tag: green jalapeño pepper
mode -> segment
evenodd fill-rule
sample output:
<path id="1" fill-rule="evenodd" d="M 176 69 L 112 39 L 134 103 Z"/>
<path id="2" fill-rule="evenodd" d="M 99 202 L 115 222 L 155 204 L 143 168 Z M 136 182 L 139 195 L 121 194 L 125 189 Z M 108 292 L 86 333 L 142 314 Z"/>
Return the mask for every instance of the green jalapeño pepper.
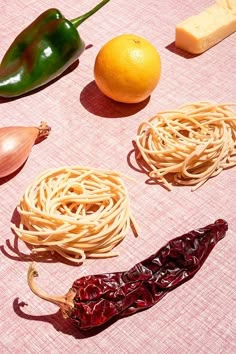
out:
<path id="1" fill-rule="evenodd" d="M 0 69 L 0 97 L 15 97 L 31 91 L 47 83 L 61 75 L 80 55 L 85 50 L 85 44 L 78 33 L 77 28 L 80 24 L 106 4 L 110 0 L 103 0 L 91 10 L 83 15 L 72 20 L 66 20 L 60 11 L 52 8 L 47 10 L 18 35 L 7 51 L 1 62 Z"/>

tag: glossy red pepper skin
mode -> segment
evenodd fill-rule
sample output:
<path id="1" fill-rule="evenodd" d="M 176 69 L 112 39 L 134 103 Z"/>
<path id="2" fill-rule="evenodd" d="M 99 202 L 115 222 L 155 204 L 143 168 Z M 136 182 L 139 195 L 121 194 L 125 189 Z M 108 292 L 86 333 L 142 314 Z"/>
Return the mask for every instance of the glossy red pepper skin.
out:
<path id="1" fill-rule="evenodd" d="M 90 329 L 101 325 L 114 318 L 118 318 L 130 315 L 144 309 L 149 308 L 155 304 L 172 290 L 192 278 L 201 267 L 216 244 L 224 237 L 228 227 L 227 223 L 223 220 L 218 220 L 213 224 L 187 233 L 170 241 L 152 256 L 137 264 L 128 271 L 124 272 L 86 276 L 75 281 L 72 288 L 75 293 L 74 302 L 74 307 L 70 314 L 70 319 L 81 329 Z"/>
<path id="2" fill-rule="evenodd" d="M 77 280 L 73 283 L 72 287 L 65 296 L 50 296 L 45 292 L 38 289 L 33 280 L 38 274 L 33 264 L 29 267 L 28 274 L 28 283 L 31 289 L 36 295 L 45 300 L 60 306 L 64 318 L 69 318 L 80 330 L 89 330 L 97 327 L 109 322 L 151 307 L 159 301 L 172 290 L 179 286 L 193 277 L 202 266 L 212 250 L 215 246 L 225 235 L 228 225 L 226 221 L 219 219 L 215 223 L 196 230 L 191 231 L 170 241 L 157 252 L 143 261 L 138 263 L 128 271 L 85 276 Z"/>

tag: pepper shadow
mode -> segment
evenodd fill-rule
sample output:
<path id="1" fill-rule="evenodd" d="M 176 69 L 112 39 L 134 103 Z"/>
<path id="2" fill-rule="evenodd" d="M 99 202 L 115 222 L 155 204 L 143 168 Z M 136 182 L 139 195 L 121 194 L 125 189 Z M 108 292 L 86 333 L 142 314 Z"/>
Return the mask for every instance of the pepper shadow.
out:
<path id="1" fill-rule="evenodd" d="M 139 103 L 135 103 L 129 104 L 117 102 L 107 97 L 101 92 L 97 86 L 95 81 L 93 80 L 86 86 L 85 86 L 80 95 L 80 101 L 84 108 L 91 113 L 98 116 L 105 118 L 122 118 L 127 117 L 133 115 L 144 108 L 148 104 L 150 97 L 143 101 Z"/>
<path id="2" fill-rule="evenodd" d="M 79 59 L 77 59 L 74 63 L 69 66 L 64 72 L 57 77 L 47 83 L 43 85 L 24 94 L 14 97 L 7 98 L 3 97 L 0 96 L 0 104 L 6 103 L 17 100 L 24 97 L 30 96 L 54 84 L 58 81 L 63 77 L 69 74 L 76 69 L 79 65 Z"/>
<path id="3" fill-rule="evenodd" d="M 176 47 L 175 45 L 175 41 L 171 43 L 165 47 L 165 48 L 171 52 L 180 56 L 186 59 L 191 59 L 199 56 L 201 54 L 192 54 L 185 51 L 181 49 Z"/>
<path id="4" fill-rule="evenodd" d="M 33 321 L 43 322 L 51 324 L 55 329 L 55 330 L 64 334 L 72 336 L 76 339 L 85 339 L 97 335 L 108 328 L 108 327 L 118 320 L 116 319 L 112 319 L 107 323 L 96 328 L 91 329 L 87 330 L 81 330 L 68 319 L 63 318 L 60 310 L 53 314 L 45 315 L 32 315 L 28 314 L 21 309 L 29 305 L 22 301 L 20 303 L 19 298 L 15 298 L 13 302 L 13 309 L 16 315 L 21 318 L 26 320 Z"/>

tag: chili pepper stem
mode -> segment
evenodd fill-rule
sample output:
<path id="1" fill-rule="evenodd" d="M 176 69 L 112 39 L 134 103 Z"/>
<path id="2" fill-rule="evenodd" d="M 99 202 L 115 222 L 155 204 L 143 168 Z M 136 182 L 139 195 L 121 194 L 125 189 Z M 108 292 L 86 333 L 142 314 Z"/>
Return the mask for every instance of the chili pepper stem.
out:
<path id="1" fill-rule="evenodd" d="M 54 295 L 50 295 L 45 292 L 38 287 L 35 282 L 35 278 L 38 277 L 38 273 L 35 266 L 35 265 L 34 261 L 28 268 L 27 279 L 29 287 L 34 294 L 42 299 L 52 303 L 60 307 L 62 314 L 64 318 L 68 318 L 69 317 L 71 312 L 74 307 L 73 299 L 74 299 L 76 293 L 74 289 L 72 287 L 68 292 L 68 293 L 62 296 Z"/>
<path id="2" fill-rule="evenodd" d="M 70 21 L 76 28 L 83 22 L 88 18 L 98 11 L 98 10 L 111 0 L 103 0 L 92 9 L 86 13 L 74 19 L 70 20 Z"/>

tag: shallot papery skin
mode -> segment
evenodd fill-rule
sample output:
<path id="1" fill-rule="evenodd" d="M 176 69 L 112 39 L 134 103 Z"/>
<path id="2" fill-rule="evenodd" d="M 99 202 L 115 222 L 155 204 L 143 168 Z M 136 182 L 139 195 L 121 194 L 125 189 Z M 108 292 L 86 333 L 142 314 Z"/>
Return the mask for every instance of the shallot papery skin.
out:
<path id="1" fill-rule="evenodd" d="M 39 127 L 12 126 L 4 127 L 0 128 L 0 178 L 8 176 L 19 169 L 27 159 L 30 153 L 33 146 L 37 141 L 38 139 L 42 139 L 48 136 L 50 129 L 46 123 L 43 121 Z"/>
<path id="2" fill-rule="evenodd" d="M 159 301 L 171 291 L 193 277 L 202 266 L 212 250 L 215 246 L 224 236 L 228 229 L 228 225 L 226 221 L 219 219 L 214 223 L 199 229 L 191 231 L 170 241 L 157 252 L 143 261 L 138 263 L 128 271 L 85 276 L 75 281 L 67 294 L 62 297 L 54 297 L 38 290 L 35 285 L 33 279 L 37 274 L 33 264 L 30 266 L 28 274 L 28 282 L 31 289 L 35 294 L 46 300 L 54 303 L 60 306 L 63 314 L 64 318 L 69 318 L 79 329 L 86 330 L 100 326 L 113 319 L 118 319 L 151 307 Z"/>

